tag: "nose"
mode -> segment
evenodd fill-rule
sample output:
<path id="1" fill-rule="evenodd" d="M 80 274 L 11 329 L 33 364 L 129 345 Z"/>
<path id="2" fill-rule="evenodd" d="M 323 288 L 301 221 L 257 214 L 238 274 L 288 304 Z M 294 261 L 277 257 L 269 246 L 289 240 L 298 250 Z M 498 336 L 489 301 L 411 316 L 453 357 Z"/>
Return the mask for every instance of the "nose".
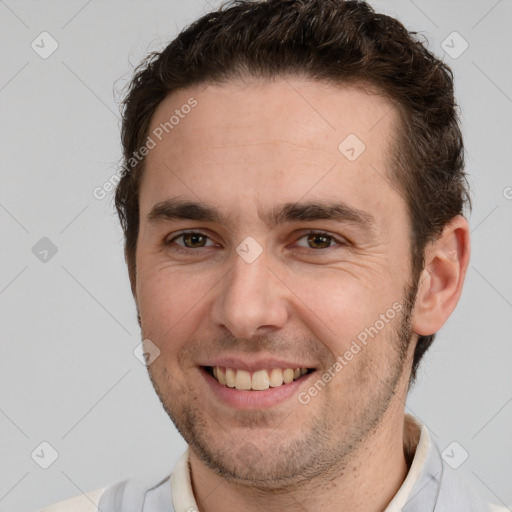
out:
<path id="1" fill-rule="evenodd" d="M 218 293 L 214 300 L 212 311 L 213 320 L 217 327 L 226 327 L 237 339 L 249 339 L 254 336 L 264 334 L 262 331 L 282 328 L 286 324 L 289 314 L 287 296 L 290 291 L 278 277 L 276 272 L 268 269 L 268 259 L 264 251 L 255 261 L 249 263 L 237 254 L 234 255 L 234 261 L 232 269 L 219 284 Z"/>

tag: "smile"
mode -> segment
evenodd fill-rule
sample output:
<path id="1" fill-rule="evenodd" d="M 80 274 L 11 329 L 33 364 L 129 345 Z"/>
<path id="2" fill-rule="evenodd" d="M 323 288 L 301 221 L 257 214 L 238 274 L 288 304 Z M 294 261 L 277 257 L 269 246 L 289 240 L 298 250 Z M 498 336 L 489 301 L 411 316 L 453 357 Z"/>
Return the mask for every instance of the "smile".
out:
<path id="1" fill-rule="evenodd" d="M 272 388 L 284 386 L 313 371 L 313 369 L 303 368 L 288 368 L 284 369 L 280 368 L 262 369 L 254 371 L 249 371 L 227 367 L 213 366 L 215 367 L 208 366 L 204 369 L 222 385 L 239 390 L 263 391 Z"/>

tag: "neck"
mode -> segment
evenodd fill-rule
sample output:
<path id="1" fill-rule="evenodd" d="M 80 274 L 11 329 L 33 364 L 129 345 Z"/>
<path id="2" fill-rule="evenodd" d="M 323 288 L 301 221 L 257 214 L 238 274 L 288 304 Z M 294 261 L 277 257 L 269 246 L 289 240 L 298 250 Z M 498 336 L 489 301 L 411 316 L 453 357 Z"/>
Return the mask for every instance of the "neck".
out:
<path id="1" fill-rule="evenodd" d="M 196 501 L 201 512 L 237 512 L 241 510 L 249 512 L 264 510 L 271 512 L 292 508 L 308 510 L 365 512 L 382 512 L 387 506 L 402 484 L 407 474 L 411 449 L 417 440 L 417 429 L 408 425 L 404 428 L 404 414 L 403 407 L 391 407 L 376 431 L 361 444 L 357 452 L 341 471 L 334 468 L 332 473 L 290 489 L 274 490 L 267 492 L 229 481 L 220 477 L 202 463 L 191 450 L 190 455 L 191 479 Z"/>

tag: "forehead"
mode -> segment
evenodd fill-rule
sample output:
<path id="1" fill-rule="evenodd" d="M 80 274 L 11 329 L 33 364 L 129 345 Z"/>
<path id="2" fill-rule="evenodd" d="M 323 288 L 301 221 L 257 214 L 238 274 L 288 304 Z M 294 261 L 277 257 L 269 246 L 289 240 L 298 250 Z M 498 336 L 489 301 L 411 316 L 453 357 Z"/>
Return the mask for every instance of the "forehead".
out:
<path id="1" fill-rule="evenodd" d="M 199 136 L 195 142 L 199 144 L 220 141 L 226 144 L 240 142 L 244 139 L 249 143 L 277 137 L 284 141 L 319 148 L 321 139 L 325 139 L 325 145 L 342 140 L 345 134 L 353 133 L 375 145 L 396 117 L 396 112 L 387 98 L 377 92 L 375 88 L 342 84 L 337 85 L 295 77 L 270 82 L 261 80 L 231 81 L 221 84 L 199 85 L 171 93 L 158 106 L 151 121 L 150 132 L 161 128 L 163 138 L 172 133 L 177 144 L 183 141 L 190 133 L 188 126 Z M 377 137 L 371 137 L 371 132 L 379 126 Z M 382 122 L 386 116 L 388 122 Z"/>
<path id="2" fill-rule="evenodd" d="M 386 194 L 397 194 L 390 185 L 388 167 L 389 153 L 398 113 L 388 100 L 381 95 L 354 87 L 330 85 L 316 81 L 290 78 L 272 82 L 258 81 L 247 82 L 235 81 L 219 85 L 199 85 L 172 93 L 158 106 L 152 118 L 148 135 L 154 140 L 154 146 L 147 155 L 140 193 L 141 213 L 171 195 L 193 198 L 213 204 L 217 200 L 226 202 L 230 193 L 232 205 L 242 205 L 242 198 L 250 199 L 260 207 L 278 198 L 280 202 L 296 201 L 307 194 L 309 199 L 330 194 L 330 199 L 340 198 L 363 205 L 371 195 L 376 202 L 383 201 Z"/>

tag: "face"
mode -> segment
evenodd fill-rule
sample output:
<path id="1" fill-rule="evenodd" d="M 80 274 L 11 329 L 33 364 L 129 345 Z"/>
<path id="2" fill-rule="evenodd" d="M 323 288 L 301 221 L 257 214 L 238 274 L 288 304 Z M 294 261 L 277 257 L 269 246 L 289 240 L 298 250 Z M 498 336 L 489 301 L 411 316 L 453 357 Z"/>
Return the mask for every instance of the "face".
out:
<path id="1" fill-rule="evenodd" d="M 400 409 L 400 395 L 405 395 L 411 353 L 408 300 L 415 296 L 410 280 L 409 220 L 404 198 L 389 184 L 387 162 L 397 113 L 383 97 L 350 87 L 343 88 L 297 79 L 272 82 L 232 82 L 222 85 L 202 85 L 174 93 L 160 104 L 151 122 L 150 135 L 157 144 L 148 153 L 140 191 L 140 225 L 136 256 L 136 297 L 143 337 L 159 349 L 159 356 L 148 366 L 151 380 L 166 411 L 200 460 L 218 474 L 234 480 L 269 487 L 312 477 L 348 463 L 368 436 Z"/>

